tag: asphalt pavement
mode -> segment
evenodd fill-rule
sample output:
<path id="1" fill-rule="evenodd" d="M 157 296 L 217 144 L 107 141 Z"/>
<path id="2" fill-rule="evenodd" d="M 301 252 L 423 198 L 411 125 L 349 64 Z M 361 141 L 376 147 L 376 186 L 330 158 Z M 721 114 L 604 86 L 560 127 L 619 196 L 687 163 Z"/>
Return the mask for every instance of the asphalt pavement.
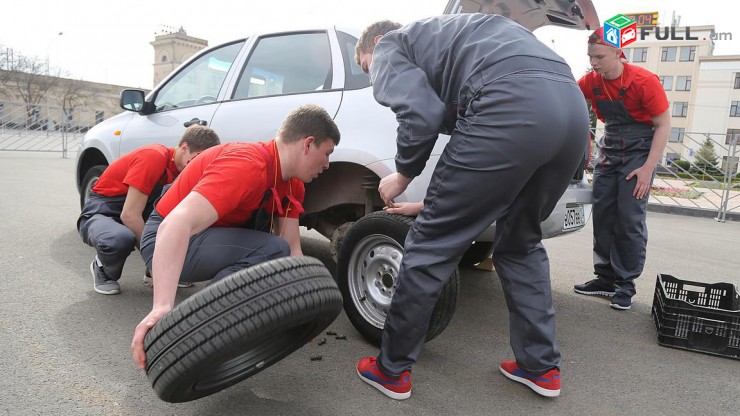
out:
<path id="1" fill-rule="evenodd" d="M 550 256 L 558 336 L 562 353 L 562 395 L 548 400 L 499 374 L 498 361 L 513 357 L 508 342 L 507 312 L 497 274 L 470 268 L 462 272 L 460 302 L 448 329 L 428 344 L 414 369 L 412 398 L 397 403 L 358 380 L 354 367 L 360 357 L 377 353 L 375 348 L 363 340 L 343 314 L 328 328 L 348 338 L 344 341 L 328 336 L 324 346 L 314 341 L 273 366 L 231 388 L 199 400 L 177 405 L 158 400 L 144 373 L 135 366 L 128 350 L 135 326 L 151 308 L 151 290 L 141 283 L 145 267 L 136 252 L 129 258 L 121 281 L 123 293 L 114 297 L 94 293 L 88 266 L 95 252 L 81 241 L 74 226 L 79 210 L 79 198 L 74 182 L 74 158 L 62 159 L 59 154 L 0 152 L 0 371 L 0 415 L 529 415 L 740 415 L 740 361 L 658 345 L 651 312 L 656 275 L 661 272 L 687 281 L 740 283 L 740 222 L 719 223 L 711 219 L 650 212 L 648 257 L 632 310 L 623 312 L 610 309 L 607 300 L 577 295 L 571 287 L 591 277 L 591 221 L 581 232 L 544 242 Z M 327 241 L 313 232 L 304 232 L 305 253 L 319 258 L 332 268 Z M 179 289 L 179 301 L 203 287 L 202 282 L 192 289 Z M 310 357 L 321 353 L 322 361 L 310 361 Z"/>

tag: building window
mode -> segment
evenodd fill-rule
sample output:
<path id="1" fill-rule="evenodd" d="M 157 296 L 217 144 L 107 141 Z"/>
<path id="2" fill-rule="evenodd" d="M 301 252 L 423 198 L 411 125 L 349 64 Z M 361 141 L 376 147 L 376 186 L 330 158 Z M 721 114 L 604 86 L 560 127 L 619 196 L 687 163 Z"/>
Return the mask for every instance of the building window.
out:
<path id="1" fill-rule="evenodd" d="M 163 63 L 167 63 L 168 61 L 168 59 L 166 55 L 163 55 L 161 59 L 162 64 Z"/>
<path id="2" fill-rule="evenodd" d="M 660 81 L 665 91 L 670 91 L 672 90 L 673 80 L 673 76 L 659 76 Z"/>
<path id="3" fill-rule="evenodd" d="M 622 49 L 623 54 L 624 53 L 626 61 L 629 63 L 632 50 L 631 48 L 624 48 L 626 49 Z"/>
<path id="4" fill-rule="evenodd" d="M 677 117 L 687 117 L 688 107 L 688 102 L 674 102 L 672 116 Z"/>
<path id="5" fill-rule="evenodd" d="M 674 161 L 681 160 L 681 155 L 678 153 L 667 152 L 669 153 L 666 153 L 666 166 L 672 166 Z"/>
<path id="6" fill-rule="evenodd" d="M 681 61 L 695 61 L 696 46 L 683 46 L 685 47 L 681 47 L 679 59 Z"/>
<path id="7" fill-rule="evenodd" d="M 647 54 L 647 48 L 643 47 L 639 48 L 633 48 L 633 61 L 631 62 L 646 62 Z"/>
<path id="8" fill-rule="evenodd" d="M 29 117 L 29 121 L 32 123 L 39 121 L 40 115 L 40 106 L 38 105 L 32 105 L 30 106 Z"/>
<path id="9" fill-rule="evenodd" d="M 664 47 L 662 48 L 661 57 L 661 61 L 668 62 L 673 62 L 677 59 L 676 58 L 677 47 Z"/>
<path id="10" fill-rule="evenodd" d="M 721 167 L 722 171 L 726 172 L 728 171 L 730 167 L 728 163 L 730 157 L 726 156 L 722 156 L 722 162 Z M 733 161 L 732 172 L 735 173 L 739 172 L 738 167 L 738 163 L 740 160 L 740 158 L 736 157 L 733 157 Z"/>
<path id="11" fill-rule="evenodd" d="M 96 111 L 95 114 L 95 124 L 97 124 L 103 121 L 104 119 L 104 112 L 102 111 Z"/>
<path id="12" fill-rule="evenodd" d="M 727 129 L 726 141 L 725 145 L 730 145 L 732 138 L 734 135 L 738 135 L 738 139 L 736 143 L 736 144 L 740 145 L 740 129 Z"/>
<path id="13" fill-rule="evenodd" d="M 732 101 L 730 111 L 730 117 L 740 117 L 740 101 Z"/>
<path id="14" fill-rule="evenodd" d="M 677 78 L 676 87 L 676 91 L 689 91 L 691 87 L 691 76 L 678 76 Z"/>
<path id="15" fill-rule="evenodd" d="M 740 89 L 740 73 L 735 73 L 734 85 L 734 89 Z"/>
<path id="16" fill-rule="evenodd" d="M 685 131 L 685 128 L 679 128 L 673 127 L 672 126 L 671 131 L 669 138 L 669 142 L 682 143 L 683 143 Z M 675 111 L 675 106 L 674 108 L 674 113 Z"/>

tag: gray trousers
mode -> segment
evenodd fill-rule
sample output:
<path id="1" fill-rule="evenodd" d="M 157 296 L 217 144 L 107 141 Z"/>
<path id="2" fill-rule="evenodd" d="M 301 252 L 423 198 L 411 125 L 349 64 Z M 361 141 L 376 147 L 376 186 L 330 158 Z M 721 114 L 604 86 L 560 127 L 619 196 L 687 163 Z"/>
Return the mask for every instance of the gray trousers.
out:
<path id="1" fill-rule="evenodd" d="M 405 242 L 405 252 L 399 272 L 399 284 L 386 320 L 378 362 L 385 373 L 396 377 L 417 361 L 423 346 L 431 314 L 443 286 L 456 267 L 463 253 L 480 233 L 496 221 L 493 261 L 502 285 L 510 316 L 510 343 L 519 366 L 534 374 L 541 374 L 560 365 L 560 352 L 555 337 L 555 318 L 551 294 L 549 261 L 541 240 L 540 222 L 547 218 L 566 189 L 583 157 L 588 131 L 588 114 L 582 94 L 565 66 L 568 75 L 537 71 L 523 72 L 487 83 L 484 77 L 462 117 L 458 119 L 455 130 L 435 169 L 420 213 Z"/>
<path id="2" fill-rule="evenodd" d="M 120 197 L 106 197 L 92 193 L 81 214 L 77 223 L 78 231 L 83 241 L 94 248 L 107 277 L 112 280 L 119 280 L 126 260 L 135 249 L 136 239 L 134 232 L 122 224 L 120 217 L 125 199 L 125 195 Z"/>
<path id="3" fill-rule="evenodd" d="M 648 232 L 646 222 L 648 196 L 638 200 L 633 195 L 637 178 L 626 181 L 626 175 L 644 164 L 648 156 L 649 148 L 642 152 L 606 157 L 606 163 L 595 163 L 593 186 L 593 223 L 594 245 L 593 252 L 594 272 L 601 283 L 606 287 L 614 287 L 615 291 L 632 297 L 636 292 L 634 281 L 642 273 L 645 263 Z M 606 156 L 601 155 L 600 161 Z"/>
<path id="4" fill-rule="evenodd" d="M 266 232 L 243 228 L 232 228 L 210 227 L 190 239 L 180 279 L 181 282 L 216 281 L 242 269 L 270 260 L 290 256 L 290 246 L 285 239 Z M 149 218 L 142 234 L 141 253 L 147 268 L 151 270 L 157 231 L 163 219 L 155 210 Z"/>

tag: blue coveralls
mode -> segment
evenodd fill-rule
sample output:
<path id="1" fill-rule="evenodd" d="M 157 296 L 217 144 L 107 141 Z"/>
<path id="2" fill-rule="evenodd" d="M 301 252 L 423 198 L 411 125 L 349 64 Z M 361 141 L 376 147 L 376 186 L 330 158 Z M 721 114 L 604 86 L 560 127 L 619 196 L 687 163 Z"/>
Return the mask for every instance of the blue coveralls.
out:
<path id="1" fill-rule="evenodd" d="M 625 176 L 646 163 L 652 143 L 654 128 L 651 124 L 636 121 L 629 113 L 621 100 L 629 87 L 629 82 L 619 91 L 620 100 L 608 100 L 603 98 L 600 88 L 594 88 L 594 102 L 605 123 L 605 133 L 599 143 L 600 153 L 594 165 L 593 190 L 593 228 L 594 242 L 593 255 L 594 271 L 600 284 L 607 288 L 614 288 L 615 294 L 620 293 L 632 297 L 636 292 L 634 281 L 642 272 L 645 263 L 647 238 L 646 213 L 649 196 L 637 200 L 633 195 L 637 178 L 627 181 Z"/>
<path id="2" fill-rule="evenodd" d="M 439 132 L 452 134 L 435 168 L 424 202 L 424 207 L 407 237 L 396 291 L 386 320 L 378 363 L 387 376 L 397 376 L 410 369 L 421 353 L 433 308 L 444 284 L 452 274 L 465 250 L 480 233 L 496 221 L 493 261 L 500 279 L 510 314 L 511 347 L 520 367 L 536 376 L 560 365 L 560 352 L 556 341 L 548 258 L 542 243 L 541 222 L 549 216 L 579 166 L 588 134 L 588 114 L 583 97 L 568 65 L 528 30 L 502 16 L 478 14 L 445 15 L 420 21 L 385 35 L 375 47 L 370 72 L 376 100 L 396 112 L 398 123 L 396 170 L 410 179 L 422 172 Z"/>

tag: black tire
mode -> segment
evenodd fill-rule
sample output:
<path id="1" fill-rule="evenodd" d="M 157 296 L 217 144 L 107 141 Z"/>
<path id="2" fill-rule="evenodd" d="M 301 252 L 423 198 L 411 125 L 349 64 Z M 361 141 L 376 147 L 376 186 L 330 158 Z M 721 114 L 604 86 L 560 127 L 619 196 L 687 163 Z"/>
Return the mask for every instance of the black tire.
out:
<path id="1" fill-rule="evenodd" d="M 491 255 L 493 251 L 493 242 L 473 242 L 470 247 L 466 250 L 461 259 L 459 263 L 460 267 L 470 267 L 475 265 L 483 261 Z"/>
<path id="2" fill-rule="evenodd" d="M 342 298 L 336 283 L 327 269 L 319 260 L 311 257 L 288 257 L 266 262 L 237 272 L 205 288 L 176 306 L 155 325 L 146 336 L 144 344 L 147 358 L 146 373 L 155 392 L 162 400 L 173 403 L 190 401 L 210 395 L 246 379 L 269 367 L 303 346 L 330 325 L 341 312 Z"/>
<path id="3" fill-rule="evenodd" d="M 403 247 L 407 233 L 414 222 L 414 218 L 378 211 L 365 216 L 359 220 L 347 231 L 339 248 L 337 274 L 338 284 L 344 300 L 344 310 L 352 324 L 364 338 L 374 345 L 379 346 L 386 317 L 397 282 L 398 272 L 403 254 Z M 449 324 L 457 303 L 459 288 L 459 272 L 457 268 L 444 287 L 431 317 L 426 341 L 430 341 L 441 333 Z M 366 280 L 365 276 L 376 276 L 380 277 Z"/>
<path id="4" fill-rule="evenodd" d="M 83 208 L 89 197 L 91 190 L 100 177 L 107 167 L 107 165 L 95 165 L 88 170 L 85 174 L 82 180 L 81 184 L 80 203 L 80 207 Z"/>

